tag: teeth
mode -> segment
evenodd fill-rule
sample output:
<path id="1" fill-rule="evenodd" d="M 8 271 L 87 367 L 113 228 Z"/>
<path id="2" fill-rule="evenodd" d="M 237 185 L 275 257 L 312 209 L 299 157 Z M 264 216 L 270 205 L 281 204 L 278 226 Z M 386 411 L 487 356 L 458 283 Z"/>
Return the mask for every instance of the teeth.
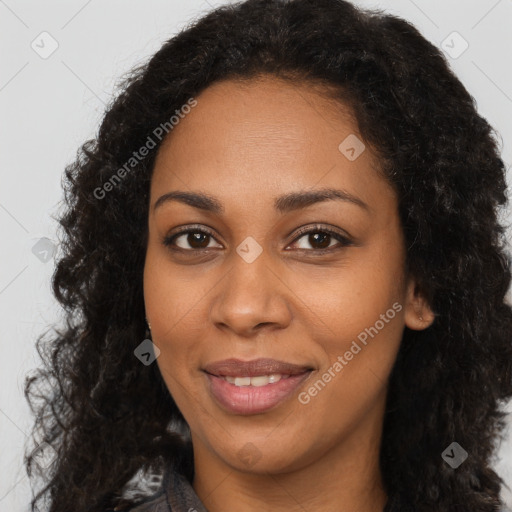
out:
<path id="1" fill-rule="evenodd" d="M 290 375 L 273 374 L 269 375 L 266 375 L 250 377 L 236 377 L 226 376 L 222 377 L 228 382 L 237 386 L 250 386 L 259 387 L 264 386 L 270 383 L 275 383 L 282 379 L 290 377 L 288 376 Z"/>

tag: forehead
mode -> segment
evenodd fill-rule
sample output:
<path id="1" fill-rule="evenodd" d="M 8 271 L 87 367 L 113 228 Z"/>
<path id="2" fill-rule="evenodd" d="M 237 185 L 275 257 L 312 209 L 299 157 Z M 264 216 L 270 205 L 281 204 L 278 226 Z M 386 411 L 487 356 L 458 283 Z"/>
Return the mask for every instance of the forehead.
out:
<path id="1" fill-rule="evenodd" d="M 341 186 L 366 197 L 378 177 L 378 162 L 367 146 L 356 159 L 350 160 L 340 148 L 346 140 L 363 144 L 356 122 L 349 107 L 330 98 L 321 87 L 306 83 L 293 84 L 274 78 L 260 78 L 255 80 L 241 82 L 230 80 L 214 83 L 195 98 L 198 104 L 174 126 L 160 148 L 155 165 L 152 188 L 165 191 L 174 188 L 200 189 L 220 197 L 224 194 L 233 198 L 233 191 L 252 203 L 269 195 L 276 196 L 280 192 L 315 187 Z"/>

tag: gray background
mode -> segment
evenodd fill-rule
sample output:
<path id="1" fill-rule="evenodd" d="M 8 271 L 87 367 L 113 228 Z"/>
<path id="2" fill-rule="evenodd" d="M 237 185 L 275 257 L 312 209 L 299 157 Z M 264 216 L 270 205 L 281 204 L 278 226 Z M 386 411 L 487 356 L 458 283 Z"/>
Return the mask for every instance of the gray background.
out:
<path id="1" fill-rule="evenodd" d="M 102 0 L 31 1 L 0 0 L 0 34 L 2 51 L 0 58 L 0 174 L 0 226 L 2 234 L 0 276 L 1 349 L 0 368 L 2 383 L 0 387 L 0 511 L 16 512 L 29 509 L 30 489 L 22 463 L 22 451 L 30 430 L 31 418 L 22 392 L 25 374 L 38 363 L 33 341 L 47 326 L 59 320 L 61 315 L 49 287 L 54 261 L 52 250 L 56 248 L 56 223 L 51 216 L 57 214 L 62 195 L 60 181 L 65 165 L 72 161 L 80 144 L 95 134 L 106 103 L 114 92 L 117 79 L 133 66 L 144 61 L 178 30 L 213 7 L 227 2 L 211 0 Z M 361 0 L 356 3 L 362 6 L 381 9 L 408 19 L 432 42 L 451 54 L 448 58 L 455 72 L 477 101 L 479 111 L 498 131 L 504 160 L 509 168 L 512 161 L 512 127 L 508 121 L 512 113 L 512 69 L 510 65 L 512 0 L 465 1 L 447 0 L 435 3 L 425 0 Z M 512 489 L 512 444 L 509 433 L 506 441 L 501 445 L 495 467 Z M 512 492 L 505 488 L 504 495 L 512 508 Z M 503 216 L 509 224 L 511 216 L 508 210 Z M 50 56 L 51 44 L 59 46 Z"/>

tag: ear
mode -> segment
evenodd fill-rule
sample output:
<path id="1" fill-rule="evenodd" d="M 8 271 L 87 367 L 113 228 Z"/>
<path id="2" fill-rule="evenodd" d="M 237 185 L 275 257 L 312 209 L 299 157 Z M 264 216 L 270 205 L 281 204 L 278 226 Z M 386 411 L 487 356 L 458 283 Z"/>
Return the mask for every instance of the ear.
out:
<path id="1" fill-rule="evenodd" d="M 410 278 L 407 285 L 406 297 L 405 299 L 404 318 L 406 326 L 414 330 L 423 330 L 430 326 L 436 318 L 430 306 L 419 290 L 417 283 L 413 278 Z"/>

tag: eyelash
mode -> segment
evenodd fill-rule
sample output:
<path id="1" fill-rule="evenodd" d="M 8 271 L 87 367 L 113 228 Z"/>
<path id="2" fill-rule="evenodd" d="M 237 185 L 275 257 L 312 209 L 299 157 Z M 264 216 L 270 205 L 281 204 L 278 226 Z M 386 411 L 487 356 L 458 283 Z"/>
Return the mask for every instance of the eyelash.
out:
<path id="1" fill-rule="evenodd" d="M 296 242 L 305 235 L 320 233 L 329 235 L 337 240 L 342 245 L 321 249 L 296 249 L 305 252 L 313 252 L 320 255 L 332 252 L 353 245 L 352 241 L 349 237 L 331 229 L 318 225 L 310 227 L 300 228 L 291 244 Z M 213 248 L 193 249 L 185 249 L 178 247 L 173 247 L 175 239 L 182 235 L 192 233 L 199 233 L 207 235 L 214 239 L 216 238 L 211 231 L 203 227 L 189 226 L 171 235 L 164 237 L 163 244 L 171 250 L 175 251 L 192 253 L 194 252 L 207 251 Z"/>

